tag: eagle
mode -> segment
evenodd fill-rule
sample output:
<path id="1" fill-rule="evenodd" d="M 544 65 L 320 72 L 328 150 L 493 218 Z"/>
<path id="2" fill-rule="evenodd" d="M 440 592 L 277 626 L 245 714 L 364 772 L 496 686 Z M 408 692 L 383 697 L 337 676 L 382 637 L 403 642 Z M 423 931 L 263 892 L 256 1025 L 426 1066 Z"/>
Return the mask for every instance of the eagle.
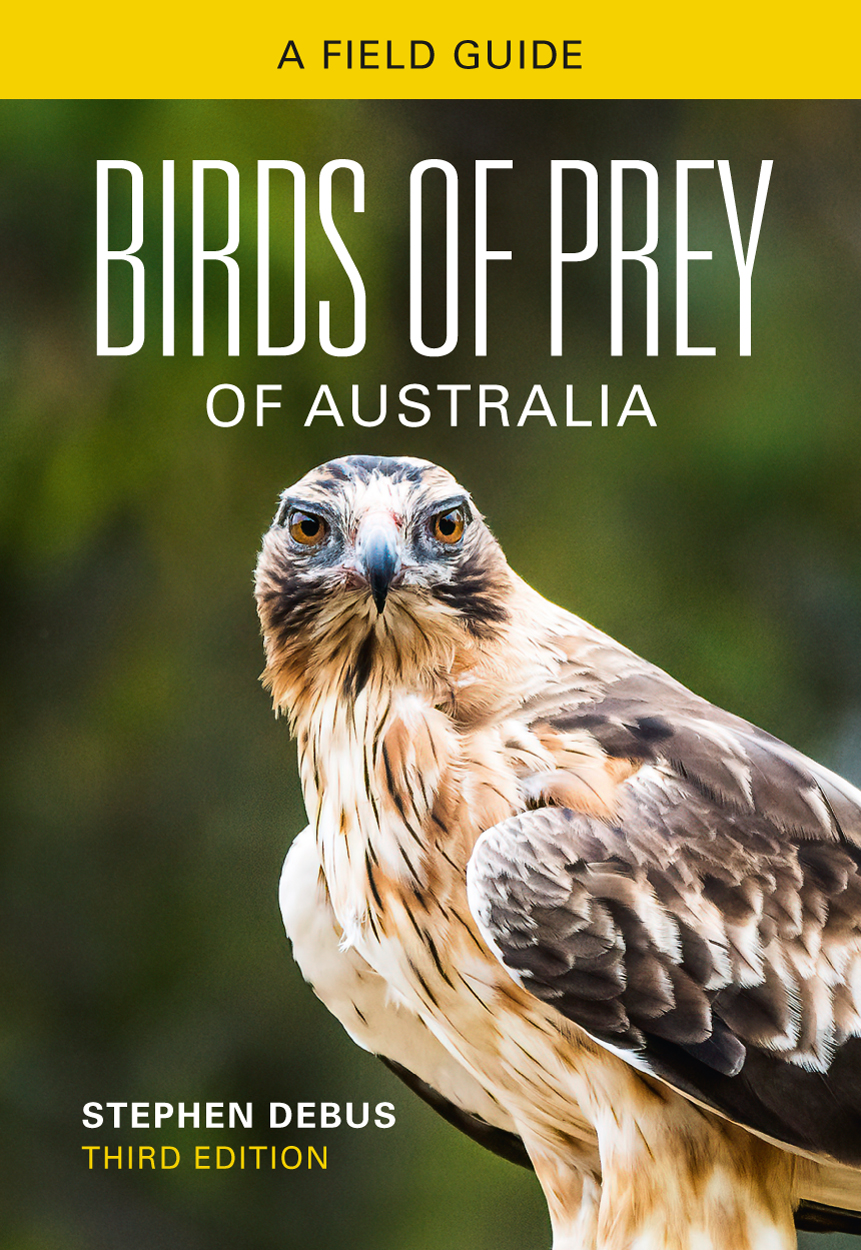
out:
<path id="1" fill-rule="evenodd" d="M 284 924 L 303 976 L 356 1042 L 381 1058 L 448 1119 L 499 1153 L 533 1168 L 547 1200 L 555 1250 L 783 1250 L 796 1244 L 796 1226 L 861 1232 L 861 791 L 776 738 L 710 703 L 583 620 L 542 597 L 514 572 L 470 496 L 446 470 L 422 459 L 353 455 L 321 465 L 283 492 L 258 558 L 256 594 L 266 656 L 263 680 L 295 736 L 308 825 L 288 849 L 279 891 Z"/>

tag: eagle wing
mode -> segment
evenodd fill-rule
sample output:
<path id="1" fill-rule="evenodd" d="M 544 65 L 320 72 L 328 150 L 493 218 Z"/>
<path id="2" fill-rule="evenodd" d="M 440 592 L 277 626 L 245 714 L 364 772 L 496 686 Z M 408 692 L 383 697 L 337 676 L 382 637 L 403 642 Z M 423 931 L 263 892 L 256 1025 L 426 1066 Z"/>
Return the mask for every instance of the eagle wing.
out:
<path id="1" fill-rule="evenodd" d="M 861 1167 L 861 792 L 776 739 L 700 699 L 658 670 L 627 654 L 597 697 L 565 692 L 564 683 L 532 699 L 525 710 L 534 732 L 568 746 L 561 752 L 569 762 L 579 743 L 599 744 L 607 765 L 620 776 L 612 812 L 596 814 L 548 804 L 512 817 L 484 832 L 473 853 L 468 872 L 470 905 L 486 940 L 515 980 L 628 1062 L 746 1127 L 800 1151 Z M 546 782 L 531 792 L 553 792 Z"/>

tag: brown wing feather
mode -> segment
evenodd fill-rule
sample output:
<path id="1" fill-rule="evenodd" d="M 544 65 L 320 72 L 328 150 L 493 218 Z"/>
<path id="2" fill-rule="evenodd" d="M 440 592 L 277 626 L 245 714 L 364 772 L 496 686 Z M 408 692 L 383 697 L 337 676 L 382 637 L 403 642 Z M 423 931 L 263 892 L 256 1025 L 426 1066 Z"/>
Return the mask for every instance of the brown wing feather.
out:
<path id="1" fill-rule="evenodd" d="M 525 719 L 564 732 L 589 731 L 610 758 L 666 764 L 717 805 L 760 816 L 772 822 L 777 828 L 809 837 L 852 841 L 861 846 L 861 790 L 770 734 L 701 698 L 659 669 L 633 654 L 611 639 L 586 626 L 595 650 L 586 652 L 592 680 L 584 679 L 583 663 L 564 663 L 551 685 L 523 705 Z"/>
<path id="2" fill-rule="evenodd" d="M 817 1151 L 856 1165 L 861 1162 L 861 814 L 853 788 L 749 724 L 720 711 L 640 662 L 642 672 L 617 683 L 600 700 L 536 699 L 532 723 L 564 734 L 588 731 L 611 757 L 641 761 L 640 769 L 619 785 L 612 819 L 548 807 L 507 820 L 482 836 L 470 866 L 470 898 L 483 932 L 517 980 L 595 1037 L 682 1090 L 747 1126 L 801 1149 Z"/>

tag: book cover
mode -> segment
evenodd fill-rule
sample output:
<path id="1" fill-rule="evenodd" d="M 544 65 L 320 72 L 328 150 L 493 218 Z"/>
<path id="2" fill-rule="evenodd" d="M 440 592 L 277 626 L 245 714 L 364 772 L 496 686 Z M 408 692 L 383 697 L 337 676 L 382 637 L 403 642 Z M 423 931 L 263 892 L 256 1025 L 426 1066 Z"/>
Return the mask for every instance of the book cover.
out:
<path id="1" fill-rule="evenodd" d="M 4 611 L 2 1168 L 4 1250 L 336 1246 L 505 1247 L 550 1244 L 545 1207 L 535 1178 L 456 1133 L 345 1034 L 303 981 L 285 939 L 276 896 L 282 859 L 306 821 L 293 743 L 258 680 L 264 661 L 253 597 L 254 562 L 283 490 L 317 464 L 348 454 L 416 456 L 445 466 L 475 499 L 515 570 L 533 586 L 704 694 L 859 783 L 859 352 L 861 113 L 852 99 L 722 98 L 714 55 L 697 62 L 664 48 L 680 79 L 655 78 L 633 26 L 614 45 L 590 20 L 524 21 L 507 29 L 473 21 L 441 31 L 400 20 L 365 31 L 304 17 L 302 26 L 235 35 L 243 98 L 214 98 L 225 32 L 196 33 L 197 54 L 147 62 L 148 29 L 135 53 L 101 62 L 98 91 L 81 90 L 57 46 L 0 103 L 0 374 Z M 852 1237 L 800 1233 L 800 1245 L 850 1248 Z"/>

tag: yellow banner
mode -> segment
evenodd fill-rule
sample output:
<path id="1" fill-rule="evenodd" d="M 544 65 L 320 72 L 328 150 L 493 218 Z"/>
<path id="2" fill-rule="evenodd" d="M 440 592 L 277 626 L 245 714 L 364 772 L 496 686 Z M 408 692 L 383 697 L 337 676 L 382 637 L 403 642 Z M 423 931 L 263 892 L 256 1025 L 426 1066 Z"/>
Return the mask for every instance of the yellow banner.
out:
<path id="1" fill-rule="evenodd" d="M 247 8 L 223 1 L 186 7 L 168 0 L 122 6 L 97 4 L 80 7 L 51 0 L 37 7 L 15 4 L 5 18 L 4 95 L 8 98 L 744 98 L 852 98 L 858 94 L 858 5 L 845 3 L 820 8 L 802 28 L 786 6 L 726 0 L 719 6 L 683 3 L 647 5 L 640 0 L 619 0 L 614 4 L 525 6 L 506 3 L 416 6 L 379 3 L 359 7 L 344 0 L 317 6 L 292 6 L 267 0 Z"/>

